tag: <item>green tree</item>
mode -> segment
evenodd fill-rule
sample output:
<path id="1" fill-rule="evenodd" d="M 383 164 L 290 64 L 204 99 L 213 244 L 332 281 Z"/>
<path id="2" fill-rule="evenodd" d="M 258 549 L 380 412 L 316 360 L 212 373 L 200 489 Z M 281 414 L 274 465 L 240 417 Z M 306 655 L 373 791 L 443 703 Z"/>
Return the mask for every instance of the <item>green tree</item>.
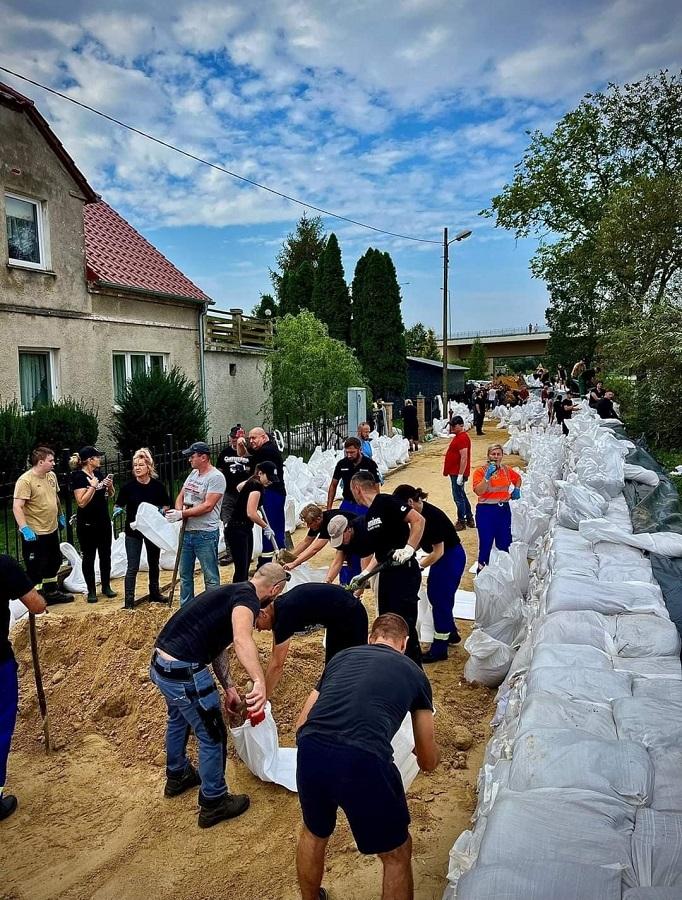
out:
<path id="1" fill-rule="evenodd" d="M 401 297 L 394 264 L 389 254 L 370 248 L 356 266 L 352 289 L 353 305 L 352 340 L 359 359 L 370 385 L 373 395 L 381 397 L 390 394 L 400 394 L 404 391 L 406 379 L 406 353 L 405 334 L 400 307 Z"/>
<path id="2" fill-rule="evenodd" d="M 274 422 L 281 427 L 288 418 L 290 425 L 306 422 L 317 423 L 324 415 L 335 416 L 346 411 L 348 387 L 363 386 L 365 382 L 361 367 L 353 351 L 344 343 L 330 337 L 326 325 L 318 320 L 310 311 L 304 310 L 296 316 L 288 315 L 279 321 L 274 340 L 274 349 L 266 361 L 265 383 L 272 393 Z"/>
<path id="3" fill-rule="evenodd" d="M 312 308 L 317 318 L 328 326 L 330 336 L 349 344 L 351 340 L 351 307 L 349 290 L 345 280 L 345 275 L 342 263 L 341 252 L 336 235 L 331 232 L 325 248 L 320 256 L 317 270 L 315 276 L 312 298 Z"/>
<path id="4" fill-rule="evenodd" d="M 30 421 L 31 416 L 25 414 L 20 404 L 16 399 L 5 402 L 0 401 L 0 480 L 7 480 L 15 476 L 18 470 L 24 469 L 28 464 L 28 459 L 31 449 L 35 446 Z"/>
<path id="5" fill-rule="evenodd" d="M 128 382 L 124 394 L 112 416 L 111 431 L 121 454 L 129 456 L 142 445 L 159 449 L 163 447 L 166 434 L 173 433 L 177 446 L 184 447 L 197 440 L 205 440 L 208 432 L 207 416 L 197 384 L 191 380 L 176 366 L 169 371 L 155 370 L 139 373 Z"/>
<path id="6" fill-rule="evenodd" d="M 442 360 L 442 355 L 433 329 L 426 329 L 422 323 L 417 323 L 413 326 L 405 330 L 406 351 L 408 355 L 434 360 Z"/>
<path id="7" fill-rule="evenodd" d="M 311 218 L 304 212 L 297 224 L 296 230 L 288 234 L 276 258 L 278 270 L 270 270 L 270 274 L 277 300 L 281 307 L 284 294 L 283 278 L 288 273 L 297 272 L 305 261 L 311 264 L 313 272 L 317 267 L 321 255 L 326 245 L 326 237 L 324 232 L 322 219 L 318 216 Z M 286 314 L 281 309 L 280 314 Z"/>
<path id="8" fill-rule="evenodd" d="M 76 451 L 83 446 L 96 445 L 99 429 L 97 410 L 88 402 L 67 397 L 59 400 L 37 405 L 30 417 L 34 445 L 42 444 L 51 447 L 57 453 L 66 448 Z"/>
<path id="9" fill-rule="evenodd" d="M 251 315 L 258 318 L 276 318 L 279 314 L 279 306 L 271 294 L 267 293 L 262 293 L 258 302 L 252 309 Z"/>
<path id="10" fill-rule="evenodd" d="M 481 380 L 486 378 L 488 374 L 488 363 L 483 344 L 478 337 L 473 340 L 470 357 L 461 363 L 470 369 L 466 377 L 473 380 Z"/>
<path id="11" fill-rule="evenodd" d="M 315 280 L 315 271 L 310 261 L 305 260 L 294 270 L 285 272 L 281 282 L 281 297 L 279 305 L 279 312 L 282 317 L 288 314 L 296 315 L 304 309 L 312 310 L 313 291 Z"/>

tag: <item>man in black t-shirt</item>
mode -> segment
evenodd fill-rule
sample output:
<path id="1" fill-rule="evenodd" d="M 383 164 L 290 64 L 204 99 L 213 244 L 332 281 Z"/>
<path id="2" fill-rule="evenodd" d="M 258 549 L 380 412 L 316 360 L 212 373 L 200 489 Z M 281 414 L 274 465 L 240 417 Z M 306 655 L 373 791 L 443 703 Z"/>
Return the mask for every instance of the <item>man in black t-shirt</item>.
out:
<path id="1" fill-rule="evenodd" d="M 267 696 L 271 697 L 274 690 L 281 677 L 291 638 L 296 634 L 318 623 L 326 628 L 325 665 L 341 650 L 367 643 L 368 617 L 362 602 L 350 592 L 337 585 L 318 583 L 309 583 L 294 587 L 260 611 L 256 621 L 256 629 L 273 631 L 273 647 L 265 675 Z"/>
<path id="2" fill-rule="evenodd" d="M 607 389 L 603 397 L 598 400 L 596 407 L 597 415 L 603 419 L 618 419 L 620 418 L 615 410 L 613 401 L 615 396 L 613 391 Z"/>
<path id="3" fill-rule="evenodd" d="M 308 900 L 320 897 L 326 845 L 335 827 L 338 807 L 345 812 L 359 851 L 364 854 L 378 854 L 383 864 L 383 898 L 412 898 L 410 818 L 400 773 L 393 762 L 392 740 L 406 715 L 411 714 L 417 760 L 422 770 L 434 771 L 441 755 L 434 736 L 431 687 L 424 673 L 404 655 L 408 637 L 408 626 L 398 615 L 382 615 L 374 622 L 367 646 L 349 648 L 336 655 L 325 669 L 315 690 L 309 695 L 298 722 L 297 785 L 304 824 L 297 849 L 297 867 L 301 895 Z"/>
<path id="4" fill-rule="evenodd" d="M 344 443 L 344 457 L 336 464 L 328 490 L 327 501 L 327 510 L 332 509 L 339 483 L 342 488 L 342 501 L 339 508 L 342 512 L 351 512 L 357 515 L 365 515 L 366 509 L 355 501 L 351 488 L 351 479 L 358 472 L 370 473 L 378 484 L 382 482 L 376 462 L 361 453 L 361 441 L 355 437 L 348 437 Z"/>
<path id="5" fill-rule="evenodd" d="M 361 472 L 353 477 L 351 485 L 356 502 L 368 508 L 365 520 L 366 534 L 363 538 L 369 553 L 363 554 L 374 558 L 363 559 L 363 568 L 366 573 L 377 563 L 389 563 L 379 574 L 375 592 L 379 614 L 391 612 L 398 614 L 408 622 L 409 636 L 406 653 L 409 658 L 421 666 L 421 651 L 416 628 L 419 590 L 421 586 L 421 571 L 414 555 L 422 538 L 425 525 L 424 518 L 415 510 L 388 495 L 381 494 L 379 487 L 367 473 Z"/>
<path id="6" fill-rule="evenodd" d="M 18 709 L 18 688 L 17 665 L 9 638 L 10 614 L 9 601 L 18 598 L 30 612 L 34 614 L 45 612 L 47 608 L 45 600 L 34 587 L 33 582 L 15 560 L 6 555 L 0 555 L 0 821 L 10 816 L 17 809 L 17 800 L 15 796 L 4 793 L 7 771 L 7 762 Z"/>
<path id="7" fill-rule="evenodd" d="M 225 692 L 224 707 L 228 716 L 233 715 L 241 701 L 230 677 L 227 649 L 233 643 L 237 657 L 253 682 L 253 689 L 245 696 L 250 715 L 261 711 L 266 701 L 265 681 L 253 636 L 253 628 L 261 606 L 272 602 L 282 591 L 289 575 L 278 564 L 270 563 L 261 567 L 249 582 L 227 585 L 204 592 L 186 603 L 171 617 L 158 635 L 149 675 L 165 698 L 168 710 L 166 742 L 167 774 L 165 796 L 172 797 L 200 784 L 198 826 L 209 827 L 220 821 L 240 815 L 250 806 L 247 795 L 229 795 L 225 779 L 226 753 L 226 731 L 221 712 L 217 688 L 207 666 L 211 665 Z M 199 774 L 187 759 L 186 745 L 191 728 L 199 742 Z"/>
<path id="8" fill-rule="evenodd" d="M 224 494 L 220 512 L 220 517 L 225 529 L 229 524 L 238 495 L 238 485 L 243 482 L 252 474 L 250 460 L 246 457 L 239 455 L 238 446 L 239 437 L 244 435 L 240 425 L 235 425 L 230 432 L 230 443 L 221 450 L 216 461 L 216 467 L 224 474 L 226 482 L 226 489 Z"/>
<path id="9" fill-rule="evenodd" d="M 282 550 L 285 546 L 285 511 L 286 493 L 283 456 L 267 432 L 263 428 L 257 427 L 250 430 L 248 436 L 248 451 L 246 441 L 242 438 L 238 439 L 238 451 L 241 456 L 248 456 L 252 475 L 258 464 L 266 461 L 274 463 L 278 482 L 263 495 L 263 507 L 270 526 L 274 532 L 277 547 Z M 274 559 L 275 553 L 275 548 L 270 540 L 264 537 L 263 544 L 263 551 L 260 559 Z"/>

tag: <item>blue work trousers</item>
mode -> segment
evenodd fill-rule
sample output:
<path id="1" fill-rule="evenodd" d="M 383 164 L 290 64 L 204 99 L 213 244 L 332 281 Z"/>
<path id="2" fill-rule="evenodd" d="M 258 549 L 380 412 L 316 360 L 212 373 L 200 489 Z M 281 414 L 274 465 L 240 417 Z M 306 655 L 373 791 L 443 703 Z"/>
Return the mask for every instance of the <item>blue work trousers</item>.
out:
<path id="1" fill-rule="evenodd" d="M 463 546 L 459 543 L 457 546 L 447 549 L 439 560 L 430 567 L 427 582 L 427 595 L 433 611 L 434 627 L 434 639 L 439 640 L 447 640 L 453 629 L 453 609 L 455 598 L 455 593 L 459 585 L 466 563 L 466 555 Z"/>
<path id="2" fill-rule="evenodd" d="M 0 790 L 5 786 L 7 771 L 7 764 L 11 742 L 15 726 L 18 706 L 18 687 L 17 664 L 13 656 L 0 663 Z"/>
<path id="3" fill-rule="evenodd" d="M 341 569 L 339 576 L 339 580 L 340 584 L 345 585 L 349 584 L 352 579 L 362 572 L 361 557 L 357 554 L 351 554 L 346 559 Z M 347 512 L 363 518 L 367 515 L 367 507 L 361 505 L 349 500 L 344 499 L 341 503 L 339 509 L 339 515 Z"/>
<path id="4" fill-rule="evenodd" d="M 269 524 L 274 531 L 277 548 L 282 551 L 285 547 L 285 511 L 286 495 L 280 493 L 269 489 L 264 489 L 262 496 L 262 505 Z M 275 549 L 269 539 L 263 537 L 263 547 L 262 552 L 263 556 L 274 553 Z"/>
<path id="5" fill-rule="evenodd" d="M 457 484 L 458 475 L 450 475 L 452 494 L 458 513 L 458 521 L 464 524 L 473 517 L 472 510 L 469 499 L 466 494 L 465 487 L 468 478 L 464 476 L 464 482 L 461 486 Z"/>
<path id="6" fill-rule="evenodd" d="M 194 569 L 196 560 L 198 560 L 202 571 L 205 589 L 220 587 L 220 578 L 218 560 L 219 529 L 208 531 L 185 531 L 181 553 L 179 569 L 180 579 L 180 604 L 183 605 L 194 597 Z"/>
<path id="7" fill-rule="evenodd" d="M 481 567 L 488 564 L 491 550 L 494 542 L 496 549 L 507 552 L 512 541 L 511 526 L 511 513 L 509 501 L 491 504 L 478 503 L 476 510 L 476 523 L 479 535 L 479 547 L 478 562 Z"/>
<path id="8" fill-rule="evenodd" d="M 166 767 L 168 776 L 183 774 L 188 764 L 186 749 L 190 731 L 194 732 L 198 742 L 199 772 L 201 779 L 201 792 L 205 798 L 217 798 L 228 792 L 225 778 L 227 733 L 222 716 L 219 697 L 213 678 L 206 667 L 184 661 L 166 661 L 157 656 L 150 668 L 150 677 L 166 700 L 168 714 L 166 740 Z M 196 669 L 192 677 L 185 680 L 171 679 L 158 671 L 157 665 L 170 672 L 175 669 L 192 667 Z"/>

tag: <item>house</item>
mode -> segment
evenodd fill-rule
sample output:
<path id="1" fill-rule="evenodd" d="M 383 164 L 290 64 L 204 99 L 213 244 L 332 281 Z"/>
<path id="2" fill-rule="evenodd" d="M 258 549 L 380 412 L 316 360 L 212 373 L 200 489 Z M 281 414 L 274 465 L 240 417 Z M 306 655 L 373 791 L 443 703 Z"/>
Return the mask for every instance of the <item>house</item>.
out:
<path id="1" fill-rule="evenodd" d="M 4 401 L 16 397 L 27 411 L 43 400 L 69 396 L 91 400 L 98 411 L 104 448 L 112 446 L 107 427 L 111 412 L 129 377 L 142 369 L 179 367 L 200 386 L 215 437 L 229 425 L 229 416 L 249 422 L 266 400 L 259 364 L 267 348 L 267 325 L 246 327 L 247 337 L 258 331 L 258 345 L 241 344 L 242 322 L 217 349 L 206 341 L 211 300 L 93 190 L 33 102 L 6 85 L 0 84 L 0 319 L 3 351 L 0 366 L 0 396 Z M 231 327 L 234 316 L 225 319 Z"/>
<path id="2" fill-rule="evenodd" d="M 430 401 L 442 394 L 443 376 L 443 365 L 441 361 L 417 357 L 407 356 L 407 368 L 406 387 L 404 396 L 391 395 L 383 398 L 394 401 L 394 413 L 395 417 L 401 417 L 404 404 L 404 399 L 409 398 L 414 401 L 419 394 L 427 398 L 427 421 L 431 415 L 431 406 Z M 468 367 L 448 363 L 448 395 L 463 392 Z"/>

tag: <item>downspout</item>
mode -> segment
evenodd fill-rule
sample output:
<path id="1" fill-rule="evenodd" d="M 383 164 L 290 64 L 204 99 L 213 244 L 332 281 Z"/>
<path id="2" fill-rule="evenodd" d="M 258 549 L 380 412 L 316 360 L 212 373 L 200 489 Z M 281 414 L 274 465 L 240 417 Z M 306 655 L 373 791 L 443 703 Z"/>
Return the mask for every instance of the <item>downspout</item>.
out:
<path id="1" fill-rule="evenodd" d="M 207 310 L 207 304 L 204 303 L 198 310 L 199 349 L 200 386 L 201 396 L 205 411 L 208 413 L 208 407 L 206 393 L 205 353 L 205 317 Z"/>

